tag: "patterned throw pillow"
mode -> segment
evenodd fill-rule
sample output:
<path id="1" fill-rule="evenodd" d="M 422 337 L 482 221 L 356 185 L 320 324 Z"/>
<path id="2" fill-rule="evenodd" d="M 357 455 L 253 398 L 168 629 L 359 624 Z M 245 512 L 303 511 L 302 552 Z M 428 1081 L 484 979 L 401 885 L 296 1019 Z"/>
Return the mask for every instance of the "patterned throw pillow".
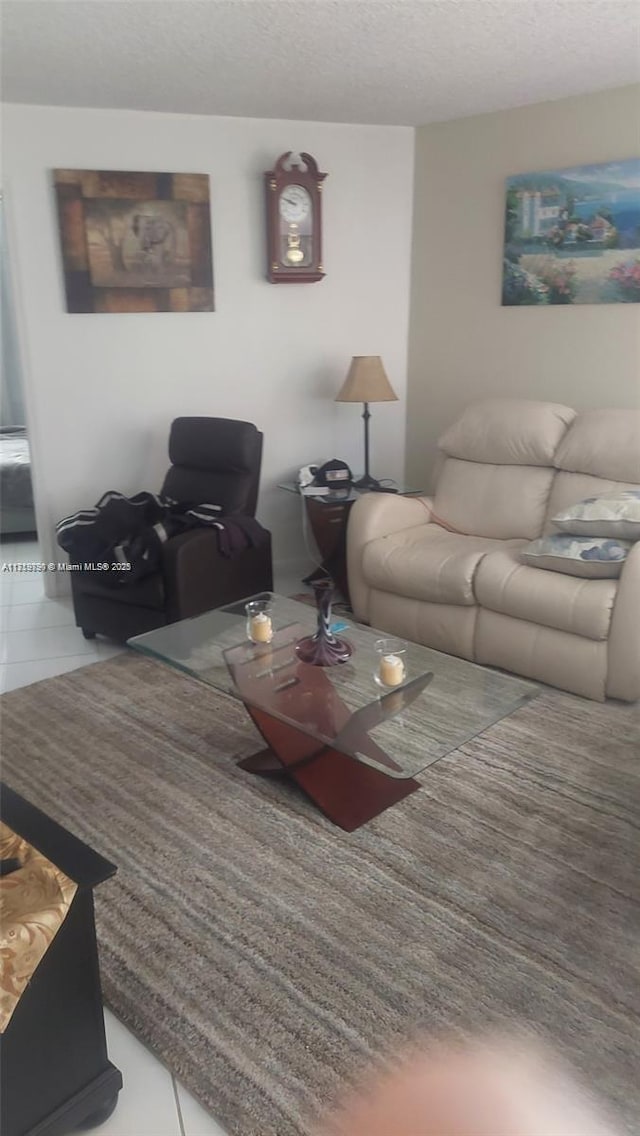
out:
<path id="1" fill-rule="evenodd" d="M 552 523 L 564 532 L 576 535 L 614 537 L 633 541 L 640 540 L 640 489 L 620 489 L 595 497 L 585 499 L 574 505 L 567 507 L 552 518 Z"/>
<path id="2" fill-rule="evenodd" d="M 624 562 L 632 545 L 631 541 L 622 541 L 601 537 L 577 537 L 571 534 L 561 533 L 536 539 L 521 550 L 522 559 L 531 566 L 547 569 L 585 578 L 614 578 L 619 576 Z"/>

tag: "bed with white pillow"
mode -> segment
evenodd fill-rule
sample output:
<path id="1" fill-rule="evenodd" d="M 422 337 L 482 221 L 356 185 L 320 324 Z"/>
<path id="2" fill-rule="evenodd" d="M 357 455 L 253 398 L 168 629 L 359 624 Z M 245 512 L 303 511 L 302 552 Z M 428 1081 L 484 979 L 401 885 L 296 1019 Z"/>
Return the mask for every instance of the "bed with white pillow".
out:
<path id="1" fill-rule="evenodd" d="M 31 457 L 26 430 L 23 426 L 3 427 L 0 431 L 0 535 L 6 535 L 22 533 L 28 534 L 35 533 L 36 529 L 31 471 Z"/>

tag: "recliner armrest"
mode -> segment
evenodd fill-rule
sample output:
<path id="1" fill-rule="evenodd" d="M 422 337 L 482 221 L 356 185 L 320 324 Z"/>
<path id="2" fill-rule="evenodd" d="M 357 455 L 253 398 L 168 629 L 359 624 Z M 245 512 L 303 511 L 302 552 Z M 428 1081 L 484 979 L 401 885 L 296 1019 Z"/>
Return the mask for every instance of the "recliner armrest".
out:
<path id="1" fill-rule="evenodd" d="M 433 500 L 427 497 L 410 497 L 371 493 L 363 496 L 355 503 L 350 512 L 347 533 L 347 564 L 350 596 L 356 618 L 364 622 L 369 622 L 368 604 L 369 590 L 364 581 L 362 570 L 363 548 L 372 540 L 407 529 L 430 523 L 433 510 Z"/>
<path id="2" fill-rule="evenodd" d="M 219 549 L 216 535 L 213 530 L 202 528 L 182 533 L 170 539 L 163 548 L 162 569 L 167 600 L 167 612 L 170 622 L 202 610 L 202 603 L 211 591 L 211 583 L 215 578 L 216 568 L 222 558 Z"/>
<path id="3" fill-rule="evenodd" d="M 199 614 L 261 590 L 270 590 L 272 586 L 270 533 L 265 544 L 255 548 L 249 548 L 230 557 L 223 556 L 219 548 L 217 531 L 208 527 L 189 531 L 172 538 L 164 545 L 162 569 L 167 599 L 167 613 L 169 622 Z"/>

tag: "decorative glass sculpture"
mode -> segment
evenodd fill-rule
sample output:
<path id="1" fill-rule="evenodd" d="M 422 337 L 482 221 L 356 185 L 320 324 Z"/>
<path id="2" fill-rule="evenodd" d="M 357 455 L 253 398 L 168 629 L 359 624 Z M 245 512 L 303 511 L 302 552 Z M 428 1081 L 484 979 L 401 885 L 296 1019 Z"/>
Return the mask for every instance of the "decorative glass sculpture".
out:
<path id="1" fill-rule="evenodd" d="M 352 647 L 346 640 L 336 637 L 331 631 L 332 602 L 334 587 L 333 582 L 329 577 L 313 583 L 317 609 L 317 630 L 315 634 L 301 639 L 296 646 L 296 653 L 301 660 L 312 665 L 325 667 L 344 662 L 352 655 Z"/>

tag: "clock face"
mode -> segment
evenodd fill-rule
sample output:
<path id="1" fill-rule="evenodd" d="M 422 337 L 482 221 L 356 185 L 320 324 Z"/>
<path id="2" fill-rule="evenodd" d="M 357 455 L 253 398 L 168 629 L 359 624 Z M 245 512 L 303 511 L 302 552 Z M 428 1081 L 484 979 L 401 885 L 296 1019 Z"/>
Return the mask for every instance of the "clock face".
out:
<path id="1" fill-rule="evenodd" d="M 302 186 L 293 184 L 285 187 L 280 194 L 279 203 L 279 210 L 282 220 L 289 224 L 299 224 L 311 215 L 311 200 L 309 192 Z"/>

